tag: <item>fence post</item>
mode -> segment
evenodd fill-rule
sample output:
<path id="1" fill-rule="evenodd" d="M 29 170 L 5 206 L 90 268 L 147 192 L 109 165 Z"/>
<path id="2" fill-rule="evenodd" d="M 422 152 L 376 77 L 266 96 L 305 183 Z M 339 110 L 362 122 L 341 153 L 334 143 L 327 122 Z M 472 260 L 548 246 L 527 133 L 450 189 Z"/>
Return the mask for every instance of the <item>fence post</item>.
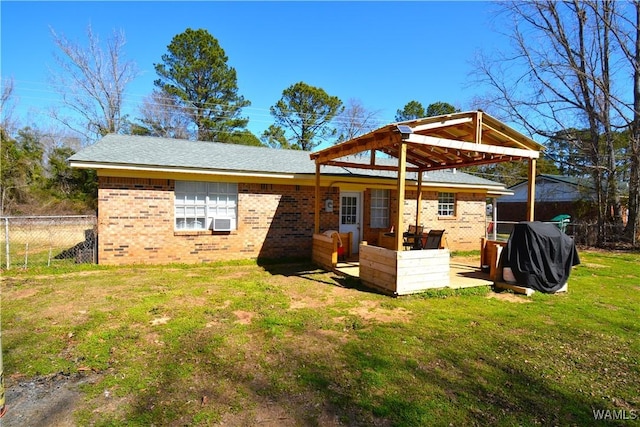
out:
<path id="1" fill-rule="evenodd" d="M 9 218 L 5 216 L 5 239 L 6 259 L 6 267 L 8 271 L 10 268 L 10 257 L 9 253 L 10 249 L 9 238 Z"/>
<path id="2" fill-rule="evenodd" d="M 3 369 L 2 346 L 2 337 L 1 339 L 2 332 L 0 326 L 0 419 L 3 417 L 6 411 L 5 400 L 5 392 L 4 373 Z M 0 420 L 0 427 L 2 424 L 2 420 Z"/>

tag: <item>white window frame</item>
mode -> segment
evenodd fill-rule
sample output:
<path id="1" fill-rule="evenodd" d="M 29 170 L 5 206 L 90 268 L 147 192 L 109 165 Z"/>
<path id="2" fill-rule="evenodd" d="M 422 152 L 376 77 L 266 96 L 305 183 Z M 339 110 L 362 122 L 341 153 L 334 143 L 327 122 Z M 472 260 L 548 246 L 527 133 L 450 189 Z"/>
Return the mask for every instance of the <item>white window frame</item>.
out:
<path id="1" fill-rule="evenodd" d="M 439 192 L 438 195 L 438 217 L 454 217 L 456 212 L 456 194 L 451 192 Z"/>
<path id="2" fill-rule="evenodd" d="M 370 228 L 389 228 L 390 200 L 390 190 L 386 189 L 371 189 L 370 210 Z"/>
<path id="3" fill-rule="evenodd" d="M 238 187 L 237 183 L 189 181 L 175 181 L 174 200 L 174 227 L 175 231 L 192 230 L 207 230 L 212 229 L 213 219 L 218 218 L 231 219 L 231 230 L 237 229 L 237 215 Z"/>

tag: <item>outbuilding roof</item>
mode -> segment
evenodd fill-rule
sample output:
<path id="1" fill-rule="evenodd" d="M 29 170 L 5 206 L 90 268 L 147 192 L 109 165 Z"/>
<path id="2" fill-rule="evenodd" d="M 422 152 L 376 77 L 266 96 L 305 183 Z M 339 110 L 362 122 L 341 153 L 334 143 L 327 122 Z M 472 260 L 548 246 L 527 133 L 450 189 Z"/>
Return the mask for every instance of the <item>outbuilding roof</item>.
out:
<path id="1" fill-rule="evenodd" d="M 139 169 L 163 171 L 188 171 L 194 173 L 229 173 L 264 174 L 278 176 L 286 174 L 293 175 L 315 175 L 315 163 L 310 159 L 309 152 L 298 150 L 290 150 L 212 142 L 207 142 L 155 137 L 109 134 L 93 145 L 87 147 L 70 157 L 69 161 L 72 167 L 96 169 Z M 502 184 L 455 170 L 434 170 L 423 174 L 424 183 L 439 183 L 453 185 L 483 186 L 504 189 Z M 325 166 L 322 173 L 326 175 L 383 178 L 397 179 L 397 172 L 390 170 L 366 170 L 357 167 Z M 370 164 L 369 157 L 351 156 L 348 160 L 353 164 Z M 378 164 L 393 165 L 397 163 L 395 159 L 386 158 L 377 158 Z M 407 179 L 416 179 L 416 174 L 408 174 Z"/>
<path id="2" fill-rule="evenodd" d="M 567 184 L 571 186 L 591 189 L 593 190 L 595 188 L 590 178 L 588 177 L 581 177 L 560 175 L 548 174 L 540 174 L 535 177 L 537 182 L 543 181 L 547 181 Z M 518 186 L 526 185 L 528 181 L 522 181 L 510 187 L 511 188 L 520 187 Z"/>

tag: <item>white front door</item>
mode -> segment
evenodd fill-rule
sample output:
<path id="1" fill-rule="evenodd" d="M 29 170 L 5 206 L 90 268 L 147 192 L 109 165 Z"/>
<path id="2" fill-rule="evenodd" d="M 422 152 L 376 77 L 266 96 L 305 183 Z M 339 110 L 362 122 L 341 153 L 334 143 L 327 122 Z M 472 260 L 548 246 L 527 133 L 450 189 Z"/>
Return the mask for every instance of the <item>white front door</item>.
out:
<path id="1" fill-rule="evenodd" d="M 362 193 L 356 192 L 341 192 L 340 197 L 340 216 L 339 233 L 345 233 L 352 232 L 352 241 L 351 243 L 352 253 L 358 253 L 359 249 L 360 235 L 362 216 L 361 203 L 362 197 Z"/>

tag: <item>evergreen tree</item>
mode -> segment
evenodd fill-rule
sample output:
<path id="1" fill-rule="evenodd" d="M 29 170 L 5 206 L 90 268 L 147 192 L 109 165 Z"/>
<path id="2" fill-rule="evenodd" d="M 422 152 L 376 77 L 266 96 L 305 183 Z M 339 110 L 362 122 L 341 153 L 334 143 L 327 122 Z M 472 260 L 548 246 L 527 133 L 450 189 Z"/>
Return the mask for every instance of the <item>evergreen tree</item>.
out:
<path id="1" fill-rule="evenodd" d="M 427 108 L 425 117 L 431 117 L 450 114 L 461 112 L 457 108 L 450 104 L 445 102 L 437 102 L 430 104 Z"/>
<path id="2" fill-rule="evenodd" d="M 183 103 L 183 108 L 197 129 L 197 139 L 207 141 L 232 142 L 235 133 L 240 132 L 246 127 L 249 119 L 241 117 L 241 109 L 251 104 L 238 94 L 236 70 L 227 64 L 228 58 L 216 39 L 207 31 L 203 29 L 194 30 L 189 27 L 185 32 L 176 35 L 168 46 L 168 52 L 162 56 L 162 63 L 153 65 L 159 77 L 154 83 L 155 86 L 170 96 L 174 96 Z"/>
<path id="3" fill-rule="evenodd" d="M 289 131 L 292 136 L 286 138 L 290 147 L 310 151 L 322 141 L 335 136 L 338 132 L 330 124 L 333 118 L 344 110 L 342 102 L 338 97 L 328 95 L 323 89 L 309 85 L 303 82 L 299 82 L 284 90 L 282 97 L 270 110 L 276 121 L 276 128 L 280 127 L 284 132 Z M 270 138 L 266 131 L 262 138 Z"/>
<path id="4" fill-rule="evenodd" d="M 402 110 L 397 110 L 395 118 L 396 122 L 406 121 L 421 118 L 426 116 L 426 112 L 424 108 L 420 102 L 413 100 L 406 104 Z"/>

